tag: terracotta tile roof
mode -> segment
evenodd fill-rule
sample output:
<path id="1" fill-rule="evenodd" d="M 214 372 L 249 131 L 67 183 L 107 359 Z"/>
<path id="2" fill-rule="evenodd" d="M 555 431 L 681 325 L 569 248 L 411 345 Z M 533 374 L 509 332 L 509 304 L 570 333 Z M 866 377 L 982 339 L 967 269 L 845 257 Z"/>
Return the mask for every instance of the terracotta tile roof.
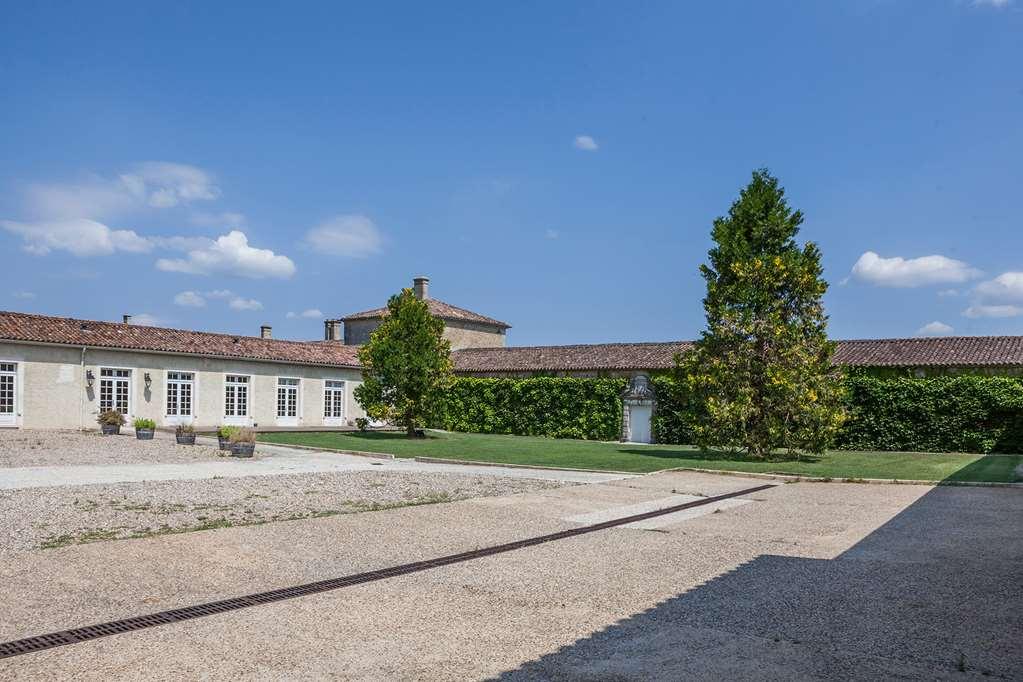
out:
<path id="1" fill-rule="evenodd" d="M 859 366 L 889 366 L 906 367 L 917 366 L 970 367 L 1023 365 L 1023 336 L 965 336 L 958 337 L 858 340 L 839 341 L 835 359 L 840 364 Z"/>
<path id="2" fill-rule="evenodd" d="M 464 373 L 570 371 L 660 370 L 672 368 L 674 355 L 691 346 L 689 340 L 660 343 L 622 343 L 579 345 L 464 349 L 452 352 L 456 371 Z M 976 337 L 916 338 L 839 341 L 835 357 L 838 364 L 853 366 L 924 367 L 1023 366 L 1023 336 L 982 336 Z"/>
<path id="3" fill-rule="evenodd" d="M 94 321 L 10 312 L 0 312 L 0 340 L 39 342 L 67 345 L 164 352 L 328 366 L 358 368 L 357 347 L 334 342 L 313 342 L 291 341 L 108 322 Z"/>
<path id="4" fill-rule="evenodd" d="M 507 329 L 512 326 L 504 322 L 455 306 L 434 298 L 428 298 L 426 301 L 431 314 L 442 319 L 477 323 L 491 325 Z M 343 321 L 380 318 L 387 314 L 387 307 L 375 309 L 352 314 L 341 318 Z"/>
<path id="5" fill-rule="evenodd" d="M 478 373 L 493 372 L 591 371 L 608 370 L 668 369 L 673 366 L 673 355 L 690 347 L 691 341 L 657 343 L 624 343 L 492 348 L 468 348 L 452 352 L 456 372 Z"/>

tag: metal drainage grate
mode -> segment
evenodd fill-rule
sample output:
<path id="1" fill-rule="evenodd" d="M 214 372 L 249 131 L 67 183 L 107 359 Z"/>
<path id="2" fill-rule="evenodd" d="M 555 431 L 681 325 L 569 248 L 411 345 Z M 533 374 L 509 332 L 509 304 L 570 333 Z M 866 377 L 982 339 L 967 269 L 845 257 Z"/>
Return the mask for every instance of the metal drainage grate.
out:
<path id="1" fill-rule="evenodd" d="M 436 568 L 599 531 L 761 491 L 773 487 L 773 483 L 710 497 L 657 510 L 489 547 L 407 564 L 371 571 L 192 606 L 30 637 L 0 644 L 0 658 L 6 658 L 104 637 L 193 619 L 337 589 Z"/>

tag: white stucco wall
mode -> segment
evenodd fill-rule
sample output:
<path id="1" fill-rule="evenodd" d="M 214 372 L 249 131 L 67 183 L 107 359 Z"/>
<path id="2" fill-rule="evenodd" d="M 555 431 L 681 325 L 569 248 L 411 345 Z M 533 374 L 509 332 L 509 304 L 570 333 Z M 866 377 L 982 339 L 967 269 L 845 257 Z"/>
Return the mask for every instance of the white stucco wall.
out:
<path id="1" fill-rule="evenodd" d="M 130 396 L 132 417 L 151 418 L 160 426 L 173 426 L 175 419 L 166 417 L 166 372 L 175 370 L 194 373 L 194 425 L 199 428 L 214 427 L 224 422 L 224 383 L 226 374 L 250 375 L 249 424 L 262 428 L 276 427 L 277 377 L 300 378 L 299 427 L 323 426 L 323 387 L 326 379 L 346 381 L 344 422 L 350 423 L 364 414 L 353 395 L 354 388 L 361 382 L 361 372 L 357 370 L 279 363 L 87 348 L 83 361 L 82 348 L 0 342 L 0 361 L 17 363 L 17 427 L 63 429 L 96 428 L 101 367 L 131 368 Z M 90 369 L 95 377 L 93 388 L 86 388 L 85 375 Z M 147 389 L 143 377 L 150 374 L 151 384 Z"/>

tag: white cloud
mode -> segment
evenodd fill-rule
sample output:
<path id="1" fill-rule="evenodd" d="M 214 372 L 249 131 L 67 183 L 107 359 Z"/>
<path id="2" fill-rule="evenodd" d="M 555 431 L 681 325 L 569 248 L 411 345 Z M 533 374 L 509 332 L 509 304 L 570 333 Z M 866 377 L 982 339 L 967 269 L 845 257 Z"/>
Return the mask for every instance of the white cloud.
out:
<path id="1" fill-rule="evenodd" d="M 937 292 L 937 295 L 942 298 L 959 296 L 959 289 L 950 288 L 952 289 L 945 289 Z"/>
<path id="2" fill-rule="evenodd" d="M 184 307 L 203 307 L 206 305 L 206 301 L 204 297 L 195 291 L 184 291 L 177 294 L 173 299 L 175 304 Z"/>
<path id="3" fill-rule="evenodd" d="M 1023 272 L 1015 272 L 1009 271 L 1002 274 L 993 279 L 979 283 L 974 289 L 974 293 L 986 301 L 1009 302 L 1023 302 Z"/>
<path id="4" fill-rule="evenodd" d="M 136 165 L 112 179 L 92 175 L 79 182 L 40 184 L 29 186 L 26 195 L 28 211 L 42 220 L 90 218 L 96 220 L 144 207 L 167 208 L 195 201 L 216 199 L 221 194 L 210 173 L 194 166 L 168 162 L 147 162 Z"/>
<path id="5" fill-rule="evenodd" d="M 954 332 L 954 328 L 939 321 L 933 321 L 918 329 L 916 333 L 917 336 L 933 337 L 950 335 Z"/>
<path id="6" fill-rule="evenodd" d="M 573 144 L 575 148 L 584 151 L 596 151 L 599 149 L 599 145 L 593 137 L 586 135 L 579 135 L 574 138 Z"/>
<path id="7" fill-rule="evenodd" d="M 211 175 L 202 169 L 190 165 L 167 162 L 146 162 L 136 166 L 133 173 L 121 176 L 122 180 L 132 185 L 137 190 L 141 189 L 145 193 L 147 202 L 151 207 L 166 208 L 200 200 L 212 200 L 220 197 L 220 190 L 215 184 Z"/>
<path id="8" fill-rule="evenodd" d="M 128 324 L 146 326 L 162 326 L 166 324 L 164 320 L 148 313 L 133 314 Z"/>
<path id="9" fill-rule="evenodd" d="M 290 311 L 285 315 L 289 319 L 301 318 L 316 319 L 323 318 L 324 314 L 318 309 L 306 309 L 299 313 Z"/>
<path id="10" fill-rule="evenodd" d="M 373 221 L 366 216 L 354 215 L 339 215 L 310 230 L 305 237 L 306 244 L 314 250 L 331 255 L 360 258 L 379 253 L 382 247 L 382 236 Z"/>
<path id="11" fill-rule="evenodd" d="M 247 299 L 240 297 L 235 297 L 229 301 L 229 307 L 234 310 L 243 311 L 251 311 L 260 310 L 264 307 L 260 301 L 253 299 Z"/>
<path id="12" fill-rule="evenodd" d="M 36 298 L 36 294 L 32 292 L 26 291 L 17 291 L 12 294 L 13 298 L 21 300 L 31 300 Z"/>
<path id="13" fill-rule="evenodd" d="M 205 296 L 209 298 L 222 299 L 230 298 L 234 296 L 234 294 L 231 290 L 223 289 L 217 290 L 212 290 L 205 292 Z"/>
<path id="14" fill-rule="evenodd" d="M 873 251 L 866 251 L 858 260 L 853 267 L 851 276 L 878 286 L 897 287 L 913 287 L 945 283 L 961 283 L 980 276 L 981 272 L 964 262 L 939 255 L 933 255 L 907 259 L 900 257 L 883 258 Z"/>
<path id="15" fill-rule="evenodd" d="M 970 318 L 999 318 L 1014 317 L 1023 314 L 1023 307 L 1008 304 L 998 305 L 974 304 L 963 311 L 964 316 Z"/>
<path id="16" fill-rule="evenodd" d="M 190 250 L 185 259 L 174 259 L 160 258 L 156 264 L 157 268 L 164 271 L 200 275 L 227 274 L 251 278 L 290 278 L 296 269 L 292 260 L 286 256 L 275 254 L 271 249 L 259 249 L 249 246 L 247 236 L 243 232 L 235 230 L 218 238 L 206 247 Z"/>
<path id="17" fill-rule="evenodd" d="M 985 6 L 999 8 L 1003 8 L 1009 6 L 1013 0 L 973 0 L 973 5 L 978 6 Z"/>
<path id="18" fill-rule="evenodd" d="M 152 242 L 131 230 L 112 230 L 104 224 L 92 220 L 79 218 L 44 222 L 25 223 L 12 221 L 0 221 L 0 227 L 22 238 L 24 251 L 38 255 L 44 255 L 56 250 L 66 251 L 80 257 L 107 255 L 120 251 L 137 253 L 150 251 L 153 247 Z"/>
<path id="19" fill-rule="evenodd" d="M 560 231 L 552 229 L 547 229 L 545 233 L 545 238 L 549 240 L 557 240 L 560 236 Z"/>

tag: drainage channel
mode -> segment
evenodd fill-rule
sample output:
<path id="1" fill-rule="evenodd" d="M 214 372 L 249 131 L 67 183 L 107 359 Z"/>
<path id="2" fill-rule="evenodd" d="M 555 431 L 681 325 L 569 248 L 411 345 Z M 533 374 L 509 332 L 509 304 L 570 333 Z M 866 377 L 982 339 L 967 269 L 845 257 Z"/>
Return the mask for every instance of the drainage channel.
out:
<path id="1" fill-rule="evenodd" d="M 305 596 L 432 569 L 578 536 L 661 516 L 772 488 L 776 484 L 766 484 L 652 511 L 526 539 L 427 560 L 238 597 L 87 626 L 0 643 L 0 658 L 6 658 L 100 638 L 237 610 L 269 603 Z"/>

